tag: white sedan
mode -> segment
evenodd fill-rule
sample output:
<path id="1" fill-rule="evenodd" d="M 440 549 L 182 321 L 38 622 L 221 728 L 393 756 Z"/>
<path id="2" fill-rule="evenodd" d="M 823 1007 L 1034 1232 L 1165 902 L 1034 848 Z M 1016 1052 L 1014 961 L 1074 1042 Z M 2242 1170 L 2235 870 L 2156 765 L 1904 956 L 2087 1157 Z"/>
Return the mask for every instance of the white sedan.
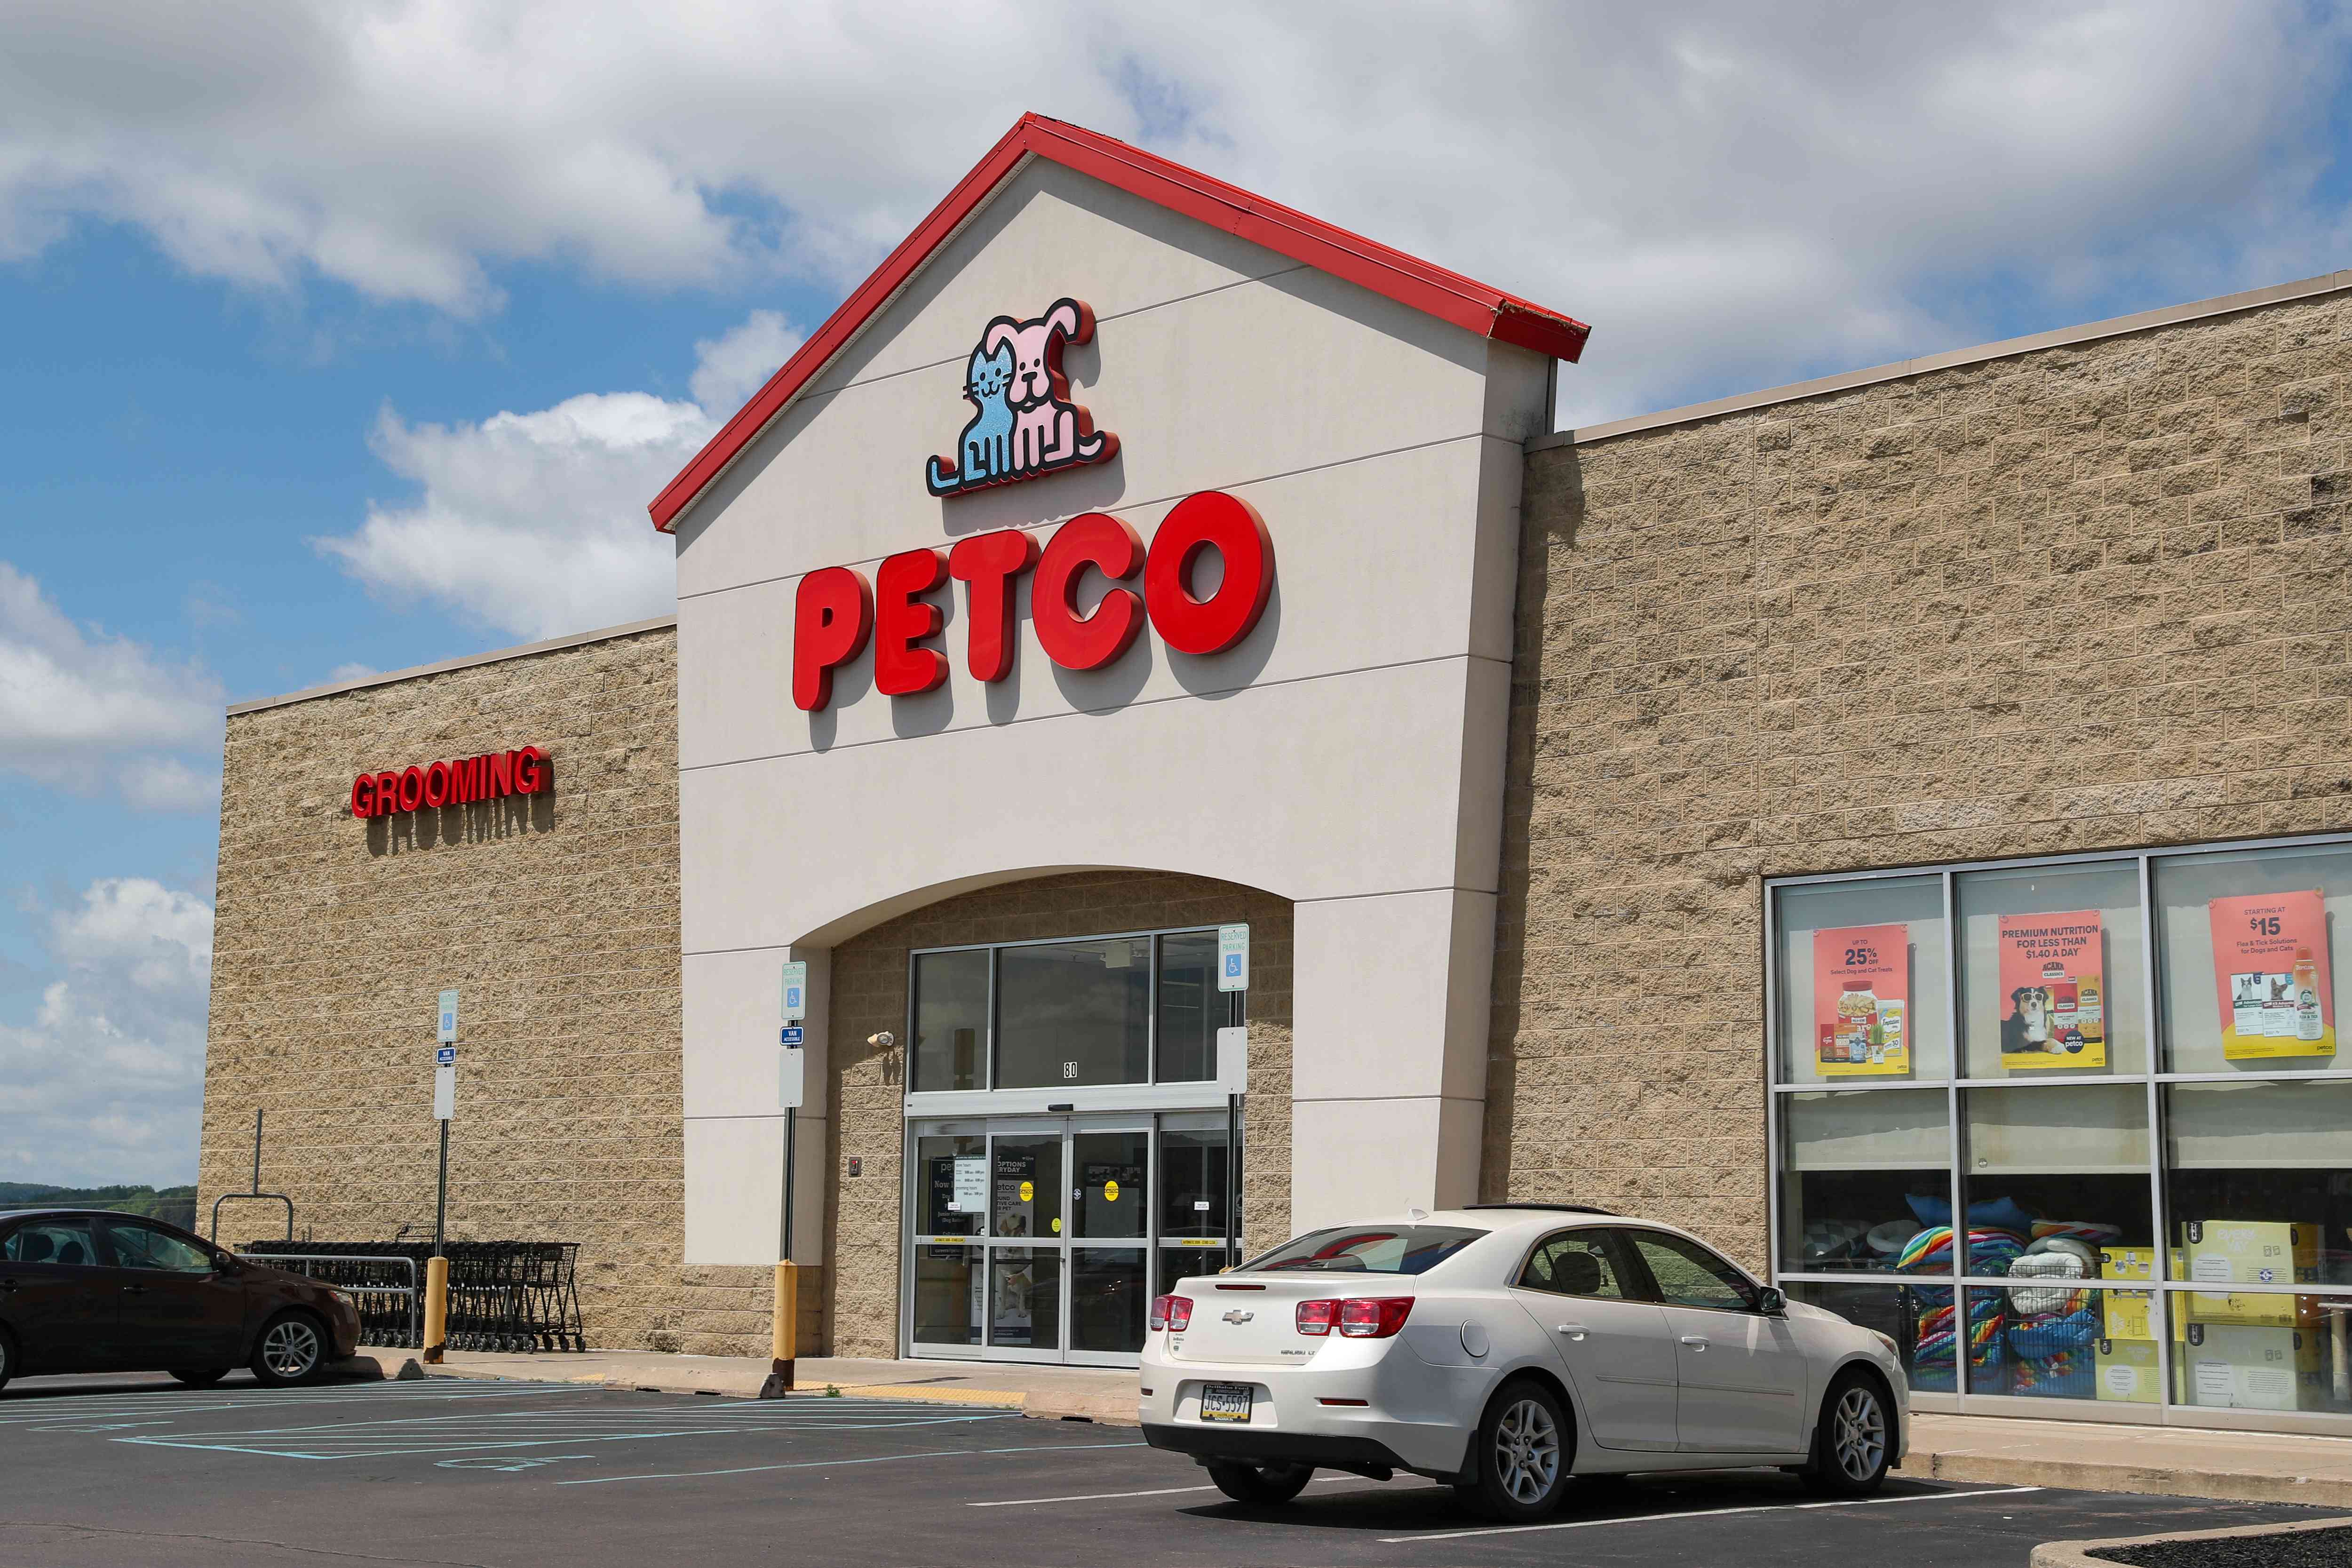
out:
<path id="1" fill-rule="evenodd" d="M 1449 1482 L 1480 1511 L 1514 1521 L 1541 1518 L 1559 1505 L 1569 1476 L 1764 1465 L 1795 1469 L 1821 1491 L 1856 1496 L 1876 1489 L 1907 1440 L 1907 1389 L 1894 1341 L 1760 1284 L 1691 1235 L 1671 1227 L 1570 1205 L 1483 1205 L 1313 1231 L 1229 1273 L 1188 1279 L 1151 1304 L 1140 1369 L 1141 1422 L 1150 1444 L 1195 1457 L 1227 1496 L 1252 1502 L 1285 1502 L 1321 1467 L 1384 1479 L 1402 1469 Z"/>

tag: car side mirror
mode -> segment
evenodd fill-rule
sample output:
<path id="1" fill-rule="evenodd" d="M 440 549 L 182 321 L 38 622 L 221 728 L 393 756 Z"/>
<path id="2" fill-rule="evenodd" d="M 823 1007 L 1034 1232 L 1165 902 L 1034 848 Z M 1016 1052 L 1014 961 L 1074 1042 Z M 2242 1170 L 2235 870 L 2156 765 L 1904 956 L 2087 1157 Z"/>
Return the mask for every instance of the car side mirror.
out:
<path id="1" fill-rule="evenodd" d="M 1767 1286 L 1759 1288 L 1757 1305 L 1757 1310 L 1760 1314 L 1770 1317 L 1782 1317 L 1786 1315 L 1788 1304 L 1787 1296 L 1780 1289 Z"/>

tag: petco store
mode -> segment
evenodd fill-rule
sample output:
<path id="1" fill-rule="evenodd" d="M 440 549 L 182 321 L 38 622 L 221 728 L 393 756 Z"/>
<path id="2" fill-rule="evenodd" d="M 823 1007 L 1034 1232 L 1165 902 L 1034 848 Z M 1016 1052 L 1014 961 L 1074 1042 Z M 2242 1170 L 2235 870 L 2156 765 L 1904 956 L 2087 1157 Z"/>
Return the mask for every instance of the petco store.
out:
<path id="1" fill-rule="evenodd" d="M 1549 428 L 1557 379 L 1586 346 L 1579 322 L 1115 142 L 1032 116 L 998 145 L 651 506 L 677 547 L 677 622 L 266 705 L 232 720 L 205 1163 L 214 1192 L 242 1180 L 251 1118 L 308 1058 L 357 1106 L 294 1127 L 279 1181 L 387 1196 L 333 1223 L 389 1230 L 433 1193 L 424 1154 L 386 1175 L 352 1148 L 430 1149 L 406 1028 L 467 963 L 467 1112 L 544 1140 L 527 1160 L 484 1133 L 454 1139 L 452 1215 L 493 1235 L 588 1235 L 589 1341 L 762 1355 L 779 1249 L 802 1264 L 803 1352 L 1131 1363 L 1153 1293 L 1306 1229 L 1367 1215 L 1510 1198 L 1586 1203 L 1687 1226 L 1755 1271 L 1895 1338 L 1927 1408 L 2352 1434 L 2352 1059 L 2336 1043 L 2352 913 L 2351 274 L 2324 278 L 1567 432 Z M 455 757 L 445 798 L 502 784 L 495 761 L 531 742 L 530 804 L 438 805 L 383 767 Z M 402 934 L 451 906 L 501 935 L 419 962 Z M 284 791 L 330 803 L 291 826 L 254 805 Z"/>
<path id="2" fill-rule="evenodd" d="M 824 1338 L 835 1352 L 1118 1362 L 1136 1353 L 1150 1294 L 1292 1233 L 1361 1215 L 1517 1194 L 1675 1218 L 1898 1341 L 1930 1403 L 2123 1419 L 2326 1425 L 2352 1410 L 2352 1089 L 2336 1047 L 2335 942 L 2352 902 L 2343 537 L 2318 439 L 2345 367 L 2336 279 L 1560 436 L 1547 430 L 1556 373 L 1585 346 L 1579 323 L 1068 125 L 1030 119 L 992 153 L 652 507 L 677 541 L 687 1262 L 765 1264 L 782 1230 L 778 1072 L 801 1080 L 793 1248 L 826 1279 Z M 787 1026 L 778 986 L 788 963 L 808 990 Z"/>

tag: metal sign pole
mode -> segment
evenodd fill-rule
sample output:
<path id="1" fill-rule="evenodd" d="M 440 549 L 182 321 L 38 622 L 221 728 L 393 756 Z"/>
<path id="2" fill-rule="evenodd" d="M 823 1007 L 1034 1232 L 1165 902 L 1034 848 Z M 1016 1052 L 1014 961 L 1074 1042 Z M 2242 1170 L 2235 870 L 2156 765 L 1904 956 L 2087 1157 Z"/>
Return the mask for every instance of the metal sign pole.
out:
<path id="1" fill-rule="evenodd" d="M 796 1107 L 787 1107 L 781 1257 L 785 1260 L 792 1260 L 793 1256 L 794 1189 L 796 1142 Z"/>
<path id="2" fill-rule="evenodd" d="M 257 1107 L 254 1140 L 253 1170 L 250 1193 L 257 1196 L 261 1191 L 259 1184 L 261 1166 L 264 1110 Z"/>
<path id="3" fill-rule="evenodd" d="M 442 1119 L 439 1123 L 438 1187 L 435 1235 L 434 1256 L 444 1256 L 445 1248 L 448 1154 L 449 1121 Z"/>

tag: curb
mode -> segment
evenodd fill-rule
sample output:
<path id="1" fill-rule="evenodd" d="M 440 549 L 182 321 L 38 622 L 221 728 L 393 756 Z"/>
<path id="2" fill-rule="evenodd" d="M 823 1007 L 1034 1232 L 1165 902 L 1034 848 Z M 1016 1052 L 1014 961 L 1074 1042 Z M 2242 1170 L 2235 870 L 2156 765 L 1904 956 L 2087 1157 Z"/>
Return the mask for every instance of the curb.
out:
<path id="1" fill-rule="evenodd" d="M 2279 1525 L 2247 1527 L 2092 1541 L 2047 1542 L 2034 1547 L 2028 1568 L 2116 1568 L 2114 1560 L 2092 1555 L 2106 1548 L 2185 1542 L 2263 1537 L 2352 1526 L 2352 1518 L 2337 1518 Z"/>
<path id="2" fill-rule="evenodd" d="M 1019 1410 L 1026 1416 L 1044 1419 L 1080 1419 L 1106 1425 L 1139 1426 L 1139 1418 L 1132 1394 L 1081 1394 L 886 1384 L 835 1385 L 843 1396 L 976 1405 Z M 548 1374 L 528 1375 L 440 1363 L 425 1365 L 410 1361 L 425 1377 L 504 1381 L 559 1382 L 627 1390 L 751 1398 L 757 1394 L 754 1384 L 737 1388 L 681 1380 L 644 1381 L 600 1374 L 564 1378 L 551 1368 Z M 824 1397 L 826 1384 L 795 1384 L 792 1394 L 795 1398 Z"/>
<path id="3" fill-rule="evenodd" d="M 1963 1452 L 1914 1452 L 1906 1458 L 1899 1473 L 1911 1478 L 1965 1482 L 2035 1485 L 2046 1488 L 2324 1507 L 2352 1507 L 2352 1478 L 2300 1476 L 2268 1472 L 2205 1470 Z"/>

